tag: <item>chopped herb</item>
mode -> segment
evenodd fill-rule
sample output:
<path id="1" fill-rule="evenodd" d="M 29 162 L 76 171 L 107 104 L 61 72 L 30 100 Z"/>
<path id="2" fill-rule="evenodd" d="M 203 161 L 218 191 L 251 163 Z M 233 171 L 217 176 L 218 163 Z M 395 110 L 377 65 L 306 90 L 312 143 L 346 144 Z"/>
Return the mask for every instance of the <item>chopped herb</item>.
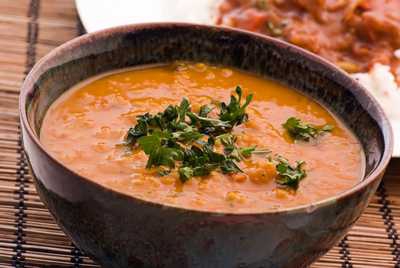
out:
<path id="1" fill-rule="evenodd" d="M 148 129 L 148 122 L 150 115 L 151 114 L 146 113 L 146 114 L 138 116 L 137 119 L 137 123 L 134 127 L 129 129 L 128 132 L 125 142 L 126 145 L 135 145 L 137 139 L 143 136 L 147 135 Z"/>
<path id="2" fill-rule="evenodd" d="M 222 172 L 222 173 L 227 174 L 243 172 L 237 164 L 236 161 L 236 159 L 232 158 L 226 158 L 221 164 L 220 168 Z"/>
<path id="3" fill-rule="evenodd" d="M 160 147 L 161 145 L 161 139 L 158 135 L 154 134 L 155 135 L 146 136 L 139 138 L 138 143 L 139 141 L 139 145 L 146 154 L 149 154 Z"/>
<path id="4" fill-rule="evenodd" d="M 204 136 L 202 134 L 193 128 L 189 126 L 182 131 L 173 132 L 172 135 L 173 138 L 177 141 L 185 143 L 192 142 L 197 140 Z"/>
<path id="5" fill-rule="evenodd" d="M 216 137 L 216 139 L 221 141 L 221 142 L 224 146 L 224 151 L 226 155 L 230 155 L 233 158 L 239 161 L 245 158 L 249 158 L 253 154 L 266 154 L 270 153 L 270 151 L 265 149 L 257 149 L 256 146 L 246 147 L 237 147 L 235 143 L 237 138 L 232 134 L 228 133 Z"/>
<path id="6" fill-rule="evenodd" d="M 137 123 L 134 127 L 129 129 L 125 142 L 126 145 L 134 146 L 140 137 L 145 136 L 154 132 L 155 131 L 166 131 L 173 132 L 181 130 L 185 130 L 188 126 L 185 122 L 186 115 L 190 109 L 190 105 L 189 101 L 185 98 L 184 98 L 179 106 L 175 106 L 169 105 L 161 114 L 161 112 L 154 115 L 147 113 L 146 114 L 137 116 Z"/>
<path id="7" fill-rule="evenodd" d="M 309 124 L 304 122 L 299 119 L 294 117 L 290 117 L 283 125 L 283 126 L 288 132 L 290 136 L 296 140 L 301 140 L 308 141 L 312 138 L 315 138 L 322 134 L 326 132 L 330 132 L 333 130 L 333 126 L 328 124 L 320 127 Z"/>
<path id="8" fill-rule="evenodd" d="M 177 143 L 172 146 L 168 142 L 169 136 L 164 133 L 160 132 L 155 132 L 154 134 L 147 136 L 139 137 L 138 142 L 140 147 L 149 157 L 145 168 L 150 168 L 154 166 L 166 166 L 171 168 L 175 168 L 175 161 L 181 160 L 183 156 L 181 151 Z"/>
<path id="9" fill-rule="evenodd" d="M 162 112 L 155 114 L 146 113 L 137 117 L 137 124 L 128 130 L 124 143 L 131 148 L 140 148 L 148 157 L 146 168 L 157 168 L 159 176 L 165 176 L 169 174 L 176 168 L 182 183 L 196 176 L 204 177 L 215 171 L 227 174 L 243 172 L 239 166 L 239 162 L 256 154 L 269 154 L 270 150 L 258 149 L 254 146 L 240 147 L 236 145 L 237 137 L 231 133 L 233 128 L 248 120 L 246 109 L 252 99 L 252 95 L 248 95 L 242 105 L 242 89 L 238 86 L 235 91 L 236 95 L 232 95 L 228 104 L 221 102 L 216 105 L 219 109 L 218 118 L 208 117 L 213 107 L 205 105 L 201 106 L 198 113 L 192 113 L 190 101 L 184 97 L 179 105 L 170 105 Z M 278 173 L 277 183 L 291 187 L 296 188 L 300 180 L 305 177 L 305 172 L 302 168 L 303 162 L 298 162 L 294 168 L 283 158 L 279 158 L 276 166 Z M 328 125 L 319 129 L 306 124 L 295 118 L 290 118 L 284 125 L 291 133 L 295 133 L 303 139 L 313 137 L 322 132 L 333 129 Z M 223 153 L 216 151 L 214 145 L 219 142 L 223 145 Z"/>
<path id="10" fill-rule="evenodd" d="M 233 134 L 227 133 L 225 134 L 223 134 L 216 137 L 216 140 L 218 140 L 222 143 L 224 147 L 224 151 L 226 155 L 232 155 L 233 153 L 236 155 L 237 148 L 235 144 L 236 138 Z M 237 158 L 239 158 L 239 155 L 237 155 Z"/>
<path id="11" fill-rule="evenodd" d="M 181 181 L 184 182 L 194 176 L 205 176 L 210 174 L 214 170 L 219 170 L 223 173 L 229 173 L 242 172 L 237 164 L 243 157 L 249 157 L 254 150 L 253 148 L 238 148 L 234 145 L 235 137 L 229 133 L 235 125 L 238 125 L 246 121 L 248 117 L 245 111 L 252 98 L 252 95 L 247 96 L 245 103 L 241 105 L 242 93 L 241 87 L 237 87 L 235 92 L 238 96 L 231 96 L 230 104 L 219 103 L 220 110 L 219 118 L 207 117 L 212 110 L 210 106 L 205 105 L 201 106 L 198 114 L 191 111 L 191 106 L 189 101 L 184 97 L 179 105 L 169 105 L 164 111 L 154 115 L 147 113 L 137 117 L 137 124 L 129 130 L 124 143 L 132 147 L 138 145 L 145 153 L 148 157 L 146 168 L 158 167 L 160 176 L 167 175 L 179 163 L 178 171 Z M 220 135 L 226 135 L 226 142 L 224 139 L 225 154 L 221 154 L 214 151 L 215 137 Z M 206 143 L 202 138 L 208 134 L 208 140 Z"/>
<path id="12" fill-rule="evenodd" d="M 180 105 L 178 109 L 177 109 L 179 113 L 179 122 L 184 122 L 185 120 L 186 114 L 190 109 L 190 105 L 189 101 L 185 98 L 183 98 Z"/>
<path id="13" fill-rule="evenodd" d="M 256 146 L 251 146 L 253 147 L 245 147 L 239 148 L 240 156 L 241 154 L 244 158 L 248 158 L 252 156 L 251 155 L 256 151 Z"/>
<path id="14" fill-rule="evenodd" d="M 190 167 L 183 167 L 179 168 L 179 174 L 181 182 L 183 182 L 183 183 L 187 181 L 192 177 L 193 177 L 194 173 L 192 168 Z"/>
<path id="15" fill-rule="evenodd" d="M 220 111 L 219 118 L 220 120 L 229 122 L 232 127 L 239 125 L 244 122 L 248 120 L 248 116 L 245 111 L 245 110 L 252 100 L 253 96 L 252 94 L 248 95 L 243 105 L 241 105 L 242 94 L 242 90 L 240 86 L 237 86 L 235 91 L 237 95 L 237 97 L 233 95 L 231 95 L 230 103 L 226 104 L 223 102 L 220 103 Z"/>
<path id="16" fill-rule="evenodd" d="M 218 119 L 206 117 L 201 116 L 191 112 L 187 114 L 191 120 L 191 124 L 197 127 L 201 133 L 203 133 L 209 135 L 217 135 L 229 132 L 232 128 L 232 126 L 229 122 L 225 121 L 222 121 Z"/>
<path id="17" fill-rule="evenodd" d="M 212 110 L 213 109 L 208 106 L 208 105 L 204 105 L 200 107 L 199 116 L 202 117 L 207 117 L 208 115 Z"/>
<path id="18" fill-rule="evenodd" d="M 273 151 L 266 149 L 259 149 L 255 148 L 253 152 L 252 150 L 252 155 L 267 155 L 271 153 Z"/>
<path id="19" fill-rule="evenodd" d="M 213 171 L 219 169 L 223 173 L 231 173 L 242 172 L 235 162 L 237 160 L 227 155 L 218 153 L 214 151 L 213 144 L 206 143 L 202 145 L 192 145 L 191 148 L 185 150 L 182 163 L 182 166 L 179 170 L 180 178 L 182 182 L 186 181 L 188 179 L 193 176 L 205 176 L 209 175 Z"/>
<path id="20" fill-rule="evenodd" d="M 295 166 L 291 166 L 288 161 L 288 160 L 282 157 L 278 157 L 276 167 L 277 173 L 278 171 L 278 176 L 276 180 L 277 183 L 281 185 L 295 189 L 297 189 L 299 185 L 300 181 L 306 177 L 306 173 L 304 169 L 303 170 L 304 161 L 297 161 Z"/>

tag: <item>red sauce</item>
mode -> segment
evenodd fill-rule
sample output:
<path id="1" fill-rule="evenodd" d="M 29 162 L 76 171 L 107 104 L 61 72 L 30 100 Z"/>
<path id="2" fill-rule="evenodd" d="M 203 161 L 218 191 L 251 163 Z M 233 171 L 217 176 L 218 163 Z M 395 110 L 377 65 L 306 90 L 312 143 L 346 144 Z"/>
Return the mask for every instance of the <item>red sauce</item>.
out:
<path id="1" fill-rule="evenodd" d="M 364 72 L 369 70 L 375 62 L 392 66 L 394 72 L 400 65 L 400 60 L 394 57 L 394 51 L 400 48 L 400 0 L 224 0 L 219 8 L 219 14 L 218 23 L 262 33 L 282 39 L 318 54 L 349 72 Z"/>

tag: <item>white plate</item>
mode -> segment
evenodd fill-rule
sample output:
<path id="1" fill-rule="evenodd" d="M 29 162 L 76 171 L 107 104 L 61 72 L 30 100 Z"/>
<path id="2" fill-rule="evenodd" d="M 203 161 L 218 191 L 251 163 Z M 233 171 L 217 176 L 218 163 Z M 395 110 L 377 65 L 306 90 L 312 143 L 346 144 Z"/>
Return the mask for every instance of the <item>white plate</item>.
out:
<path id="1" fill-rule="evenodd" d="M 80 16 L 83 25 L 87 32 L 91 32 L 111 27 L 134 23 L 157 22 L 185 22 L 211 24 L 214 20 L 213 18 L 215 7 L 219 1 L 212 0 L 75 0 L 78 12 Z"/>
<path id="2" fill-rule="evenodd" d="M 80 16 L 83 25 L 87 32 L 91 32 L 107 28 L 134 23 L 157 22 L 187 22 L 208 24 L 212 24 L 215 20 L 215 8 L 218 4 L 220 0 L 75 0 L 78 12 Z M 394 153 L 394 157 L 400 157 L 400 122 L 394 125 L 394 131 L 396 139 Z"/>

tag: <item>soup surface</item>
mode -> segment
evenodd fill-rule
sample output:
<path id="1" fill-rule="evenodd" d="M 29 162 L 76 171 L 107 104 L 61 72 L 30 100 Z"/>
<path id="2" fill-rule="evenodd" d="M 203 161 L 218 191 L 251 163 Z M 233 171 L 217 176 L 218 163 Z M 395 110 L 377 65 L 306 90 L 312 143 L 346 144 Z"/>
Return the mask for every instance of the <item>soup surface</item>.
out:
<path id="1" fill-rule="evenodd" d="M 319 104 L 294 90 L 270 80 L 236 70 L 197 63 L 175 63 L 162 66 L 150 66 L 139 69 L 126 70 L 97 77 L 78 85 L 60 97 L 49 109 L 44 119 L 41 131 L 41 141 L 51 154 L 74 171 L 109 188 L 143 199 L 175 206 L 211 211 L 236 212 L 256 212 L 296 206 L 313 202 L 335 195 L 354 186 L 363 175 L 363 154 L 360 144 L 351 132 L 337 119 Z M 146 168 L 148 157 L 143 150 L 125 145 L 128 129 L 138 123 L 136 116 L 148 113 L 155 114 L 163 111 L 169 104 L 178 105 L 185 96 L 190 102 L 192 111 L 197 113 L 202 105 L 212 105 L 219 101 L 228 102 L 237 85 L 241 86 L 244 96 L 253 93 L 253 99 L 246 109 L 248 120 L 234 127 L 231 132 L 236 138 L 236 145 L 241 148 L 256 148 L 263 153 L 250 155 L 236 163 L 242 172 L 226 173 L 213 170 L 208 176 L 195 176 L 183 182 L 176 170 L 163 174 L 156 167 Z M 292 164 L 300 160 L 306 162 L 302 166 L 307 174 L 296 187 L 286 187 L 274 180 L 277 174 L 275 165 L 269 160 L 279 154 Z M 317 126 L 329 124 L 334 128 L 308 140 L 295 140 L 282 125 L 291 117 L 295 117 Z M 216 108 L 210 112 L 210 117 L 218 116 Z"/>

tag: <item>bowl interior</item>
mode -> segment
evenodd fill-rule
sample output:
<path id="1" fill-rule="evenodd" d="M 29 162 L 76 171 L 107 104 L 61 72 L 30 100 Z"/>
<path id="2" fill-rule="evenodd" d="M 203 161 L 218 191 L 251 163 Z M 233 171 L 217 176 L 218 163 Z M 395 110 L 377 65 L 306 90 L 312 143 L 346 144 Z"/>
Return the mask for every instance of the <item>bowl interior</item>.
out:
<path id="1" fill-rule="evenodd" d="M 27 80 L 28 88 L 26 94 L 21 96 L 30 126 L 38 137 L 44 115 L 51 104 L 64 92 L 82 80 L 107 71 L 146 64 L 165 63 L 177 60 L 204 62 L 237 68 L 276 80 L 300 91 L 321 103 L 340 118 L 354 132 L 361 142 L 366 156 L 366 175 L 370 174 L 378 165 L 390 143 L 390 128 L 382 111 L 375 101 L 356 83 L 332 65 L 317 57 L 285 43 L 266 37 L 230 29 L 180 24 L 163 24 L 122 27 L 84 36 L 66 44 L 52 52 L 37 65 Z"/>

